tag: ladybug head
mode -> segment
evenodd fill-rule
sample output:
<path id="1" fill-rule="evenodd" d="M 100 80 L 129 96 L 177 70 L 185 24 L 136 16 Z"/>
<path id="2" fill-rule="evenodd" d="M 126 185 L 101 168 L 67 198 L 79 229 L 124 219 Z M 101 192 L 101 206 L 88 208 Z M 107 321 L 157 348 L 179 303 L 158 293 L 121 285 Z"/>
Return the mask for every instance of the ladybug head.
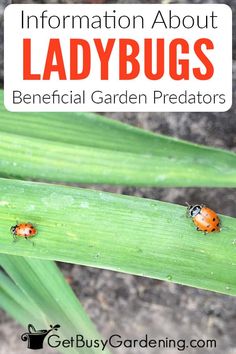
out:
<path id="1" fill-rule="evenodd" d="M 188 205 L 188 209 L 189 215 L 190 217 L 194 217 L 200 213 L 202 208 L 200 205 L 196 205 L 192 206 L 193 205 Z"/>
<path id="2" fill-rule="evenodd" d="M 17 225 L 14 225 L 16 226 L 12 226 L 10 229 L 10 232 L 14 235 L 15 234 Z"/>

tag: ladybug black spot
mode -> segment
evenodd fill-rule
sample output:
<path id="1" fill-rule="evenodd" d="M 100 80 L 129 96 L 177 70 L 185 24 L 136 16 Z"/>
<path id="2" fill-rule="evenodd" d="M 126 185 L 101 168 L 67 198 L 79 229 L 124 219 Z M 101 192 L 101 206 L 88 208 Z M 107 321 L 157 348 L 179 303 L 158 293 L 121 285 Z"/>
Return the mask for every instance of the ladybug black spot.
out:
<path id="1" fill-rule="evenodd" d="M 214 230 L 216 229 L 212 229 L 212 232 L 216 231 Z"/>
<path id="2" fill-rule="evenodd" d="M 29 231 L 30 235 L 32 232 L 32 230 L 30 228 Z"/>
<path id="3" fill-rule="evenodd" d="M 209 225 L 208 223 L 207 228 L 210 228 L 210 224 Z"/>
<path id="4" fill-rule="evenodd" d="M 204 230 L 204 232 L 207 232 L 207 230 Z"/>
<path id="5" fill-rule="evenodd" d="M 217 219 L 213 218 L 213 222 L 214 221 Z"/>
<path id="6" fill-rule="evenodd" d="M 218 222 L 217 226 L 218 228 L 220 224 Z"/>

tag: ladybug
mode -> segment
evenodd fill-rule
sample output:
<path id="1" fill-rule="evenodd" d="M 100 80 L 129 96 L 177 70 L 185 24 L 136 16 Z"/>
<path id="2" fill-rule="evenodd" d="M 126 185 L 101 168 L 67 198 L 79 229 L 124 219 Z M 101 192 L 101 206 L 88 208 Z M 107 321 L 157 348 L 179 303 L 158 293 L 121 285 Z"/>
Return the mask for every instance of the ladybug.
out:
<path id="1" fill-rule="evenodd" d="M 214 211 L 207 207 L 203 205 L 188 205 L 187 203 L 188 207 L 188 216 L 192 218 L 193 221 L 197 228 L 197 231 L 201 231 L 205 233 L 203 234 L 214 232 L 219 232 L 221 231 L 220 224 L 220 220 L 218 216 Z"/>
<path id="2" fill-rule="evenodd" d="M 28 240 L 29 238 L 34 237 L 37 233 L 37 231 L 35 227 L 30 223 L 22 223 L 11 227 L 10 230 L 13 235 L 14 241 L 17 241 L 17 237 L 23 237 Z"/>

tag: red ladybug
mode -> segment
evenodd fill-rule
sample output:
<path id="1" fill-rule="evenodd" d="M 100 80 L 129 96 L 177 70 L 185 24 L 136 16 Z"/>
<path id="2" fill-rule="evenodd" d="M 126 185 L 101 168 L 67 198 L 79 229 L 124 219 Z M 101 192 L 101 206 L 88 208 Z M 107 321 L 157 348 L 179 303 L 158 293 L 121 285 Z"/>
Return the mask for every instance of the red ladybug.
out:
<path id="1" fill-rule="evenodd" d="M 222 231 L 221 230 L 220 225 L 220 220 L 218 216 L 214 211 L 207 207 L 203 205 L 197 205 L 191 206 L 193 205 L 188 205 L 188 214 L 192 219 L 197 228 L 197 231 L 201 231 L 205 233 L 218 232 Z"/>
<path id="2" fill-rule="evenodd" d="M 17 237 L 23 237 L 26 239 L 28 239 L 35 236 L 37 233 L 37 231 L 35 227 L 30 223 L 23 223 L 12 226 L 10 230 L 13 235 L 14 241 L 18 240 L 17 239 Z"/>

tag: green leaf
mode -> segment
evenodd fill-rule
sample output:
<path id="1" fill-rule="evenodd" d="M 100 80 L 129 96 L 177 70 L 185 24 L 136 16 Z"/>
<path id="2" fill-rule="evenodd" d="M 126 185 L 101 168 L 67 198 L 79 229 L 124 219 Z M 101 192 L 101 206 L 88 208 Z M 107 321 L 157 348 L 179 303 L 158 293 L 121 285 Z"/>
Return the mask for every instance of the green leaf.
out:
<path id="1" fill-rule="evenodd" d="M 14 284 L 4 275 L 0 273 L 0 307 L 2 307 L 21 323 L 26 327 L 31 323 L 38 329 L 42 327 L 49 330 L 50 326 L 58 324 L 61 326 L 59 330 L 56 334 L 60 336 L 60 340 L 68 339 L 77 334 L 82 334 L 84 338 L 93 339 L 101 339 L 98 333 L 69 286 L 65 281 L 61 273 L 53 262 L 14 256 L 0 255 L 0 264 L 13 280 Z M 79 353 L 105 353 L 108 354 L 108 351 L 103 351 L 99 349 L 89 348 L 91 349 L 80 348 Z M 78 353 L 76 348 L 65 349 L 60 346 L 59 351 L 71 354 Z M 29 302 L 29 308 L 25 307 Z"/>
<path id="2" fill-rule="evenodd" d="M 76 188 L 10 180 L 0 179 L 0 231 L 0 253 L 68 262 L 125 272 L 155 278 L 167 280 L 236 296 L 236 280 L 235 276 L 236 268 L 236 219 L 221 215 L 222 225 L 222 232 L 205 235 L 196 231 L 191 219 L 186 218 L 186 208 L 177 205 L 150 200 Z M 34 238 L 35 246 L 23 239 L 13 244 L 9 229 L 17 220 L 20 222 L 29 221 L 36 225 L 39 234 Z"/>
<path id="3" fill-rule="evenodd" d="M 3 93 L 0 91 L 0 176 L 27 179 L 79 183 L 98 183 L 120 185 L 175 187 L 192 186 L 221 187 L 236 187 L 236 154 L 223 150 L 210 148 L 151 133 L 90 113 L 13 113 L 5 110 L 3 104 Z"/>
<path id="4" fill-rule="evenodd" d="M 42 320 L 41 313 L 38 307 L 33 305 L 31 299 L 27 298 L 27 302 L 25 296 L 23 292 L 4 274 L 0 271 L 0 307 L 10 314 L 14 318 L 21 324 L 24 326 L 31 322 L 38 326 L 40 322 L 39 318 L 41 317 L 41 322 Z M 37 314 L 37 317 L 34 316 Z"/>

